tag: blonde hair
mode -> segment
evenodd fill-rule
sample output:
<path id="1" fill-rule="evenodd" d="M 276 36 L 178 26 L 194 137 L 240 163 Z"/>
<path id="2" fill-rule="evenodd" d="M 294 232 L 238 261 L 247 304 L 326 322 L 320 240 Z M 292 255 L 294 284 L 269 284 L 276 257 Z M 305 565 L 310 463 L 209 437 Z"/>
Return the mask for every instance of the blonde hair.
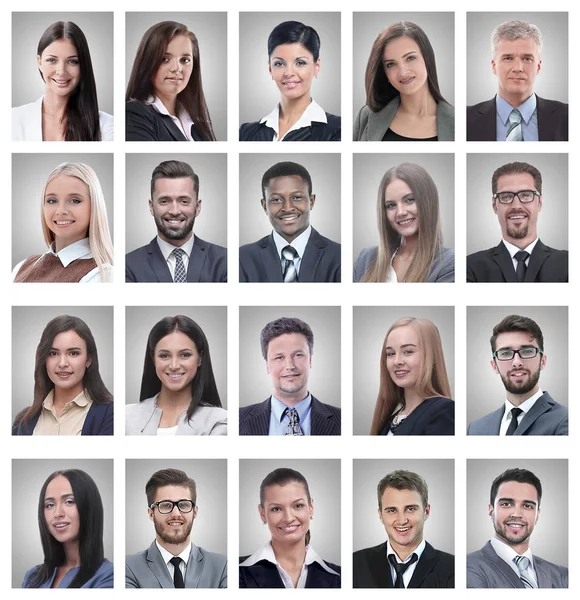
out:
<path id="1" fill-rule="evenodd" d="M 425 318 L 405 317 L 393 323 L 386 335 L 382 345 L 380 361 L 380 386 L 371 426 L 370 435 L 379 435 L 385 424 L 399 405 L 405 405 L 404 389 L 396 385 L 389 374 L 387 367 L 386 345 L 388 337 L 394 329 L 406 326 L 414 327 L 419 335 L 421 342 L 420 348 L 422 363 L 422 370 L 416 384 L 416 391 L 423 400 L 433 397 L 451 398 L 451 391 L 447 374 L 440 335 L 438 330 L 434 323 Z"/>
<path id="2" fill-rule="evenodd" d="M 401 237 L 391 225 L 388 219 L 385 203 L 386 188 L 393 181 L 397 179 L 407 183 L 416 201 L 419 222 L 418 231 L 418 247 L 404 278 L 404 282 L 423 282 L 427 279 L 433 263 L 442 252 L 442 240 L 440 224 L 438 191 L 434 181 L 426 170 L 419 165 L 411 163 L 404 163 L 388 170 L 384 175 L 379 186 L 377 198 L 377 217 L 379 233 L 379 243 L 377 256 L 362 278 L 363 282 L 385 282 L 394 250 L 398 248 L 401 242 Z"/>
<path id="3" fill-rule="evenodd" d="M 89 189 L 91 211 L 88 232 L 90 250 L 97 265 L 102 281 L 110 281 L 110 271 L 105 270 L 105 265 L 113 265 L 113 247 L 107 217 L 107 211 L 101 186 L 95 171 L 88 165 L 81 163 L 73 163 L 65 162 L 57 166 L 50 174 L 42 191 L 41 204 L 41 219 L 43 234 L 45 242 L 49 247 L 55 240 L 54 233 L 49 229 L 45 221 L 43 211 L 46 188 L 51 181 L 58 176 L 63 174 L 77 178 L 87 185 Z"/>

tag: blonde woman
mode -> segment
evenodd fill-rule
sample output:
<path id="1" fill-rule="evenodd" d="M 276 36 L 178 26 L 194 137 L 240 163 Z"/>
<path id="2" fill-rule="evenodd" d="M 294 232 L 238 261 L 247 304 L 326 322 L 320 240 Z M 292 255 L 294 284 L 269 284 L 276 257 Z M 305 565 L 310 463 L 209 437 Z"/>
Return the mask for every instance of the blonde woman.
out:
<path id="1" fill-rule="evenodd" d="M 44 239 L 49 249 L 44 254 L 31 256 L 17 264 L 13 271 L 13 281 L 18 282 L 66 282 L 95 283 L 112 280 L 113 248 L 107 218 L 106 206 L 101 186 L 95 172 L 90 166 L 80 163 L 62 163 L 55 168 L 49 176 L 42 193 L 41 204 L 41 218 Z"/>
<path id="2" fill-rule="evenodd" d="M 380 369 L 380 387 L 374 412 L 370 435 L 454 435 L 454 402 L 450 399 L 451 393 L 439 332 L 436 326 L 428 319 L 411 317 L 406 317 L 398 320 L 391 326 L 385 338 L 381 352 Z"/>

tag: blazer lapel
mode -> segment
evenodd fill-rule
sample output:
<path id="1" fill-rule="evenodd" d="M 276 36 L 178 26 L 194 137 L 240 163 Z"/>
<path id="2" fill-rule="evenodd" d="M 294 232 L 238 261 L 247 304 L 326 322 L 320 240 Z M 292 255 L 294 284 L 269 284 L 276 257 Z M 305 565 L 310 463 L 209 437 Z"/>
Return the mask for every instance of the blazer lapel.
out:
<path id="1" fill-rule="evenodd" d="M 325 406 L 313 396 L 311 396 L 311 435 L 327 435 L 331 434 L 333 427 L 332 428 L 333 415 Z"/>
<path id="2" fill-rule="evenodd" d="M 266 561 L 261 561 L 251 566 L 245 567 L 256 582 L 258 588 L 285 588 L 277 570 L 275 565 Z"/>
<path id="3" fill-rule="evenodd" d="M 162 120 L 163 125 L 166 129 L 173 140 L 178 141 L 188 141 L 184 135 L 176 125 L 171 117 L 167 115 L 163 115 L 161 120 Z"/>
<path id="4" fill-rule="evenodd" d="M 503 405 L 491 414 L 490 417 L 492 424 L 492 435 L 499 435 L 500 430 L 501 426 L 501 422 L 504 415 L 505 405 Z"/>
<path id="5" fill-rule="evenodd" d="M 266 401 L 257 405 L 249 421 L 250 433 L 252 435 L 268 435 L 269 431 L 269 425 L 271 406 L 271 398 L 268 398 Z"/>
<path id="6" fill-rule="evenodd" d="M 312 228 L 311 234 L 306 246 L 302 261 L 300 265 L 299 280 L 302 282 L 313 282 L 318 265 L 323 256 L 326 245 L 325 241 L 316 230 Z"/>
<path id="7" fill-rule="evenodd" d="M 281 262 L 273 238 L 272 234 L 261 240 L 259 252 L 263 267 L 266 274 L 266 280 L 274 283 L 279 282 L 283 282 L 283 278 Z"/>
<path id="8" fill-rule="evenodd" d="M 155 237 L 150 243 L 147 249 L 149 262 L 149 265 L 159 282 L 173 283 L 172 277 L 166 262 Z"/>
<path id="9" fill-rule="evenodd" d="M 513 435 L 524 435 L 541 415 L 551 409 L 551 405 L 550 401 L 551 399 L 547 393 L 544 393 L 534 404 L 530 410 L 524 415 L 521 422 L 518 426 Z"/>
<path id="10" fill-rule="evenodd" d="M 203 266 L 206 259 L 205 242 L 196 237 L 194 242 L 189 260 L 187 275 L 187 282 L 199 282 Z"/>
<path id="11" fill-rule="evenodd" d="M 162 588 L 174 588 L 174 584 L 169 575 L 169 573 L 154 540 L 147 552 L 147 563 L 150 569 Z"/>
<path id="12" fill-rule="evenodd" d="M 548 257 L 550 253 L 547 247 L 539 240 L 538 240 L 531 254 L 524 281 L 527 282 L 534 282 L 543 263 Z"/>
<path id="13" fill-rule="evenodd" d="M 378 547 L 373 549 L 373 551 L 369 558 L 369 572 L 372 573 L 373 579 L 373 583 L 372 587 L 377 588 L 393 588 L 393 583 L 391 575 L 391 569 L 387 557 L 386 541 L 385 543 Z"/>
<path id="14" fill-rule="evenodd" d="M 426 542 L 425 548 L 416 567 L 408 586 L 410 588 L 420 588 L 425 579 L 435 568 L 438 561 L 438 557 L 432 546 Z"/>
<path id="15" fill-rule="evenodd" d="M 544 568 L 544 564 L 535 557 L 534 558 L 534 568 L 536 572 L 537 578 L 538 588 L 553 588 L 553 580 L 552 575 L 549 571 Z"/>
<path id="16" fill-rule="evenodd" d="M 556 110 L 554 106 L 551 107 L 546 104 L 544 100 L 536 95 L 537 105 L 538 137 L 539 141 L 554 141 L 554 129 L 551 115 Z"/>
<path id="17" fill-rule="evenodd" d="M 496 121 L 495 117 L 496 111 L 496 99 L 495 97 L 488 102 L 485 102 L 479 109 L 480 117 L 477 122 L 479 129 L 477 135 L 477 139 L 481 141 L 496 141 Z"/>
<path id="18" fill-rule="evenodd" d="M 203 571 L 204 564 L 202 555 L 198 548 L 192 543 L 190 556 L 187 564 L 185 578 L 185 588 L 198 588 L 200 579 Z"/>
<path id="19" fill-rule="evenodd" d="M 517 279 L 511 256 L 508 251 L 503 242 L 501 242 L 495 249 L 493 255 L 493 259 L 500 268 L 504 277 L 507 282 L 517 283 Z"/>
<path id="20" fill-rule="evenodd" d="M 368 121 L 368 126 L 367 131 L 368 135 L 367 139 L 370 141 L 381 141 L 388 129 L 395 115 L 400 103 L 399 97 L 397 96 L 382 109 L 376 113 L 371 111 Z"/>
<path id="21" fill-rule="evenodd" d="M 411 435 L 417 422 L 421 419 L 422 414 L 429 405 L 429 399 L 422 401 L 412 412 L 407 418 L 406 417 L 393 433 L 395 435 Z"/>
<path id="22" fill-rule="evenodd" d="M 521 588 L 525 587 L 523 583 L 516 574 L 505 561 L 498 556 L 490 542 L 488 541 L 482 550 L 483 553 L 486 559 L 490 561 L 496 568 L 514 588 Z M 499 585 L 496 587 L 506 587 L 508 586 Z"/>

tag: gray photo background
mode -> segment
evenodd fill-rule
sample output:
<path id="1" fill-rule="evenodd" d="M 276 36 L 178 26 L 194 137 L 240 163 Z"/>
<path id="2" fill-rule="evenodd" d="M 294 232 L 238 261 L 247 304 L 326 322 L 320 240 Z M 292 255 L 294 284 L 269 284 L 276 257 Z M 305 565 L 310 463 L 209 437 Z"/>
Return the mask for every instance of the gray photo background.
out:
<path id="1" fill-rule="evenodd" d="M 129 404 L 139 402 L 141 383 L 149 333 L 156 323 L 167 316 L 184 315 L 195 321 L 201 328 L 205 334 L 208 341 L 214 375 L 223 408 L 227 409 L 227 309 L 223 306 L 202 307 L 182 306 L 145 307 L 127 306 L 125 319 L 126 329 L 126 357 L 125 361 L 126 377 L 126 391 L 125 404 Z"/>
<path id="2" fill-rule="evenodd" d="M 281 317 L 292 317 L 301 319 L 311 327 L 314 337 L 311 369 L 308 386 L 310 393 L 322 402 L 336 406 L 341 406 L 341 369 L 340 350 L 341 336 L 340 329 L 341 323 L 340 306 L 314 307 L 242 307 L 240 309 L 240 385 L 239 402 L 240 408 L 263 401 L 272 394 L 272 381 L 266 370 L 266 362 L 261 354 L 260 333 L 267 323 Z"/>
<path id="3" fill-rule="evenodd" d="M 320 70 L 317 78 L 312 81 L 312 97 L 326 112 L 341 116 L 341 98 L 341 24 L 339 12 L 297 12 L 259 13 L 239 12 L 240 73 L 240 109 L 239 117 L 240 123 L 258 121 L 270 114 L 280 99 L 280 93 L 268 70 L 268 38 L 272 30 L 282 22 L 293 20 L 312 27 L 316 30 L 320 38 Z"/>
<path id="4" fill-rule="evenodd" d="M 440 219 L 444 246 L 448 248 L 455 248 L 454 211 L 454 154 L 354 154 L 353 159 L 353 247 L 355 260 L 364 247 L 379 245 L 379 237 L 376 211 L 378 190 L 383 175 L 391 168 L 404 163 L 415 163 L 425 168 L 435 182 L 439 196 Z"/>
<path id="5" fill-rule="evenodd" d="M 492 205 L 492 175 L 497 168 L 512 162 L 525 162 L 537 168 L 542 176 L 542 208 L 538 217 L 538 235 L 544 244 L 559 249 L 568 249 L 568 154 L 505 154 L 467 154 L 467 221 L 466 246 L 468 254 L 496 246 L 502 239 L 501 227 Z"/>
<path id="6" fill-rule="evenodd" d="M 410 21 L 421 27 L 428 37 L 434 52 L 440 91 L 442 95 L 449 104 L 453 105 L 455 93 L 454 78 L 455 65 L 454 54 L 454 12 L 410 12 L 398 13 L 354 12 L 353 17 L 353 43 L 354 47 L 353 62 L 353 120 L 366 103 L 365 82 L 365 71 L 373 44 L 382 30 L 392 24 L 402 21 Z"/>
<path id="7" fill-rule="evenodd" d="M 438 328 L 441 338 L 447 372 L 453 399 L 454 397 L 454 306 L 434 307 L 415 306 L 401 307 L 366 307 L 354 306 L 353 311 L 353 425 L 354 435 L 368 435 L 370 429 L 380 383 L 380 360 L 382 348 L 386 333 L 394 322 L 403 317 L 418 317 L 430 319 Z"/>
<path id="8" fill-rule="evenodd" d="M 194 522 L 190 538 L 194 544 L 209 551 L 225 554 L 227 549 L 227 461 L 223 459 L 198 459 L 194 460 L 172 459 L 126 460 L 126 508 L 125 512 L 126 554 L 133 554 L 146 550 L 155 539 L 154 525 L 148 516 L 145 486 L 154 472 L 162 469 L 173 468 L 182 470 L 196 482 L 198 515 Z"/>
<path id="9" fill-rule="evenodd" d="M 424 537 L 434 548 L 454 554 L 454 523 L 456 514 L 454 500 L 454 460 L 405 459 L 399 460 L 355 459 L 353 465 L 353 551 L 385 543 L 388 537 L 383 524 L 378 517 L 377 487 L 380 480 L 390 472 L 401 469 L 417 473 L 424 478 L 428 486 L 428 496 L 431 509 L 430 515 L 425 523 Z"/>
<path id="10" fill-rule="evenodd" d="M 145 32 L 152 26 L 163 21 L 175 21 L 183 24 L 196 35 L 199 45 L 203 89 L 216 139 L 220 141 L 226 141 L 227 123 L 227 13 L 220 12 L 126 12 L 125 17 L 126 26 L 125 87 L 128 84 L 138 46 Z"/>
<path id="11" fill-rule="evenodd" d="M 467 94 L 466 98 L 468 106 L 489 100 L 497 93 L 498 87 L 497 77 L 493 74 L 491 63 L 492 56 L 491 43 L 491 35 L 495 27 L 508 20 L 521 20 L 536 25 L 542 33 L 543 45 L 540 57 L 542 61 L 540 72 L 536 76 L 534 91 L 541 97 L 568 103 L 568 12 L 468 12 L 466 33 L 467 41 Z"/>
<path id="12" fill-rule="evenodd" d="M 88 43 L 97 91 L 99 110 L 110 114 L 114 114 L 113 89 L 113 12 L 66 12 L 12 12 L 12 107 L 19 106 L 36 101 L 44 93 L 45 85 L 39 73 L 37 63 L 37 50 L 39 41 L 46 28 L 58 21 L 72 21 L 83 31 Z"/>
<path id="13" fill-rule="evenodd" d="M 49 321 L 58 315 L 69 315 L 79 317 L 87 324 L 95 340 L 99 361 L 99 371 L 103 381 L 108 390 L 113 394 L 113 371 L 114 367 L 113 344 L 113 308 L 105 306 L 15 306 L 12 310 L 12 356 L 18 358 L 12 361 L 12 422 L 18 412 L 32 404 L 34 396 L 34 373 L 36 349 L 40 341 L 42 333 Z"/>
<path id="14" fill-rule="evenodd" d="M 310 216 L 311 225 L 322 235 L 340 244 L 341 238 L 341 182 L 340 178 L 341 166 L 341 155 L 337 153 L 331 154 L 276 154 L 240 154 L 240 194 L 239 198 L 240 212 L 240 245 L 254 242 L 271 233 L 272 229 L 270 222 L 261 205 L 262 191 L 261 184 L 264 173 L 275 164 L 286 161 L 298 163 L 307 169 L 312 179 L 312 193 L 317 197 Z"/>
<path id="15" fill-rule="evenodd" d="M 519 468 L 531 470 L 541 481 L 543 494 L 541 501 L 539 518 L 530 539 L 530 547 L 534 555 L 563 566 L 568 566 L 568 459 L 533 459 L 523 458 L 521 459 L 468 459 L 466 479 L 467 533 L 467 553 L 479 550 L 494 536 L 494 528 L 488 513 L 491 486 L 494 479 L 506 470 L 512 468 Z"/>
<path id="16" fill-rule="evenodd" d="M 314 509 L 311 525 L 311 545 L 324 560 L 337 564 L 341 563 L 341 482 L 340 460 L 334 459 L 278 459 L 274 460 L 260 459 L 241 459 L 239 463 L 240 503 L 239 522 L 240 556 L 246 556 L 255 552 L 271 539 L 268 526 L 263 524 L 260 518 L 258 508 L 260 501 L 260 484 L 269 473 L 278 468 L 291 468 L 301 473 L 307 480 Z"/>
<path id="17" fill-rule="evenodd" d="M 151 197 L 151 179 L 154 169 L 162 162 L 168 160 L 178 160 L 190 165 L 199 178 L 199 191 L 198 198 L 202 199 L 200 215 L 195 219 L 194 234 L 206 241 L 223 246 L 227 246 L 227 154 L 144 154 L 126 154 L 126 193 L 125 197 L 126 225 L 126 251 L 130 252 L 149 243 L 157 234 L 154 218 L 150 212 L 148 201 Z"/>
<path id="18" fill-rule="evenodd" d="M 42 208 L 43 202 L 42 193 L 50 173 L 60 164 L 66 162 L 87 164 L 94 170 L 99 180 L 103 193 L 107 210 L 107 218 L 113 239 L 113 155 L 101 153 L 96 154 L 76 153 L 30 154 L 12 154 L 12 267 L 29 256 L 43 253 L 47 251 L 42 232 Z"/>
<path id="19" fill-rule="evenodd" d="M 44 561 L 37 517 L 38 511 L 39 494 L 46 479 L 56 470 L 81 469 L 90 475 L 99 489 L 104 511 L 104 533 L 103 538 L 105 558 L 113 562 L 114 503 L 113 488 L 113 460 L 109 459 L 12 459 L 12 526 L 12 560 L 11 575 L 13 588 L 20 588 L 26 571 Z M 15 515 L 26 515 L 26 518 L 19 518 Z"/>
<path id="20" fill-rule="evenodd" d="M 467 424 L 496 410 L 504 404 L 506 397 L 506 392 L 500 377 L 493 370 L 491 363 L 492 358 L 490 340 L 494 326 L 507 316 L 513 314 L 532 318 L 539 326 L 544 336 L 544 348 L 547 359 L 546 366 L 541 372 L 539 383 L 541 389 L 545 392 L 549 392 L 555 401 L 566 407 L 568 403 L 568 307 L 558 306 L 543 307 L 539 306 L 511 306 L 507 307 L 487 306 L 467 306 L 467 335 Z"/>

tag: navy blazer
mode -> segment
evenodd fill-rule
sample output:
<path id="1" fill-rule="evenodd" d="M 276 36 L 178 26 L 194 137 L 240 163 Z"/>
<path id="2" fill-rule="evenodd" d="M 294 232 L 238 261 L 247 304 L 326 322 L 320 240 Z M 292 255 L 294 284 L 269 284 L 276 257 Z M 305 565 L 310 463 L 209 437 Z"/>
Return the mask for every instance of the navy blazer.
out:
<path id="1" fill-rule="evenodd" d="M 326 112 L 327 123 L 313 121 L 311 125 L 289 132 L 282 141 L 341 141 L 341 118 Z M 257 141 L 272 142 L 275 134 L 275 130 L 267 126 L 265 122 L 259 122 L 242 123 L 239 133 L 239 141 Z"/>
<path id="2" fill-rule="evenodd" d="M 251 566 L 239 567 L 239 588 L 284 588 L 284 586 L 277 569 L 276 565 L 266 560 L 262 560 Z M 313 561 L 308 567 L 308 571 L 305 588 L 341 588 L 341 577 L 330 573 L 324 569 L 319 563 Z M 330 568 L 340 574 L 341 570 L 340 566 L 324 561 Z M 240 563 L 246 560 L 248 556 L 240 557 Z"/>
<path id="3" fill-rule="evenodd" d="M 298 282 L 341 282 L 341 245 L 323 236 L 313 228 L 301 261 L 298 277 Z M 240 270 L 239 277 L 240 282 L 260 282 L 283 283 L 283 277 L 282 264 L 273 237 L 273 233 L 254 243 L 247 244 L 241 247 L 239 251 Z"/>
<path id="4" fill-rule="evenodd" d="M 114 431 L 113 428 L 114 424 L 113 413 L 113 401 L 105 404 L 97 404 L 93 403 L 88 412 L 82 428 L 81 435 L 113 435 Z M 40 416 L 39 412 L 34 418 L 25 423 L 19 422 L 19 414 L 12 427 L 12 435 L 32 435 Z"/>
<path id="5" fill-rule="evenodd" d="M 188 141 L 180 129 L 176 125 L 171 116 L 160 113 L 153 105 L 135 100 L 130 100 L 126 105 L 126 141 Z M 199 130 L 194 123 L 191 128 L 191 135 L 194 141 L 204 141 Z"/>
<path id="6" fill-rule="evenodd" d="M 393 433 L 395 435 L 454 435 L 454 403 L 451 399 L 440 397 L 435 397 L 426 399 L 414 409 L 408 417 L 406 417 Z M 388 420 L 379 435 L 387 435 L 390 425 L 391 420 Z"/>
<path id="7" fill-rule="evenodd" d="M 195 240 L 189 260 L 187 275 L 187 282 L 227 282 L 227 249 L 223 247 L 205 241 L 195 235 Z M 141 247 L 126 255 L 126 282 L 161 282 L 174 283 L 164 256 L 160 249 L 156 237 L 146 246 Z"/>

